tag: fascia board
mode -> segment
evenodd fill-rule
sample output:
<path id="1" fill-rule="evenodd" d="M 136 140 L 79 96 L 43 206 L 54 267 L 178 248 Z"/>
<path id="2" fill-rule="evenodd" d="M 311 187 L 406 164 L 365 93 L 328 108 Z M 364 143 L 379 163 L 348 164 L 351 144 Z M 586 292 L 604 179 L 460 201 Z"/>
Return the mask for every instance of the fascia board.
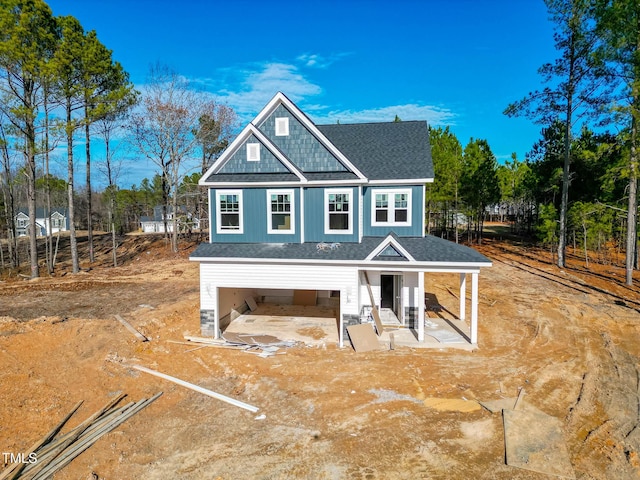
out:
<path id="1" fill-rule="evenodd" d="M 276 94 L 260 112 L 254 119 L 252 123 L 259 125 L 274 111 L 278 104 L 285 101 L 285 99 L 288 100 L 285 95 L 281 92 L 277 92 Z"/>
<path id="2" fill-rule="evenodd" d="M 239 147 L 248 137 L 251 130 L 251 124 L 248 124 L 224 151 L 221 156 L 217 159 L 200 179 L 198 183 L 201 186 L 208 186 L 212 183 L 205 181 L 210 175 L 220 170 L 232 155 L 236 152 Z"/>
<path id="3" fill-rule="evenodd" d="M 480 268 L 492 267 L 492 262 L 462 262 L 458 263 L 452 262 L 394 262 L 390 261 L 380 262 L 374 262 L 363 260 L 315 260 L 293 259 L 247 258 L 243 257 L 190 257 L 189 260 L 204 263 L 217 263 L 226 264 L 230 263 L 269 264 L 300 265 L 315 265 L 319 266 L 328 265 L 358 266 L 368 269 L 374 269 L 387 270 L 392 269 L 408 271 L 418 271 L 427 269 L 433 271 L 437 269 L 444 272 L 451 271 L 473 273 L 478 273 Z"/>
<path id="4" fill-rule="evenodd" d="M 244 182 L 240 181 L 238 182 L 210 182 L 205 184 L 205 186 L 212 188 L 230 187 L 239 188 L 266 187 L 278 188 L 282 186 L 300 186 L 303 184 L 300 182 L 293 182 L 289 181 L 277 182 Z"/>
<path id="5" fill-rule="evenodd" d="M 366 181 L 360 180 L 356 181 L 352 180 L 345 180 L 325 181 L 315 180 L 317 181 L 293 182 L 289 181 L 275 182 L 245 182 L 241 181 L 235 182 L 210 182 L 206 183 L 206 186 L 214 188 L 219 187 L 227 187 L 232 186 L 240 188 L 246 188 L 268 186 L 272 186 L 277 189 L 280 186 L 313 186 L 317 187 L 322 186 L 354 186 L 367 183 Z"/>
<path id="6" fill-rule="evenodd" d="M 413 185 L 427 183 L 433 183 L 435 179 L 431 178 L 416 178 L 414 179 L 399 179 L 377 180 L 370 180 L 368 184 L 375 185 Z"/>

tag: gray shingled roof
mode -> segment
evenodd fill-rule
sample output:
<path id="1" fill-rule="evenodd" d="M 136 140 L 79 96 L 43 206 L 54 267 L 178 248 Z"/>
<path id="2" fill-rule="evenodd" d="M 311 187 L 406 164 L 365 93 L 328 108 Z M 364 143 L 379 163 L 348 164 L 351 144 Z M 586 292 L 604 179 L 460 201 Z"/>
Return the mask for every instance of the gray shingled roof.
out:
<path id="1" fill-rule="evenodd" d="M 317 127 L 365 176 L 371 180 L 433 178 L 434 174 L 429 139 L 429 131 L 425 121 L 403 121 L 399 122 L 319 125 Z"/>
<path id="2" fill-rule="evenodd" d="M 423 121 L 403 121 L 378 123 L 317 125 L 317 127 L 347 158 L 359 170 L 370 180 L 404 180 L 433 178 L 434 174 L 427 123 Z M 210 182 L 225 182 L 298 181 L 296 175 L 284 173 L 267 173 L 263 174 L 253 173 L 220 173 L 210 175 L 205 181 Z M 355 175 L 349 172 L 307 172 L 302 174 L 309 180 L 319 180 L 358 179 Z"/>
<path id="3" fill-rule="evenodd" d="M 299 244 L 291 243 L 203 243 L 191 254 L 191 258 L 229 259 L 233 258 L 270 259 L 321 261 L 342 261 L 365 260 L 374 249 L 383 241 L 385 237 L 363 237 L 361 243 L 324 244 L 327 248 L 321 249 L 316 242 Z M 416 237 L 398 237 L 392 233 L 393 238 L 419 263 L 444 262 L 451 264 L 475 264 L 479 263 L 489 266 L 491 261 L 475 250 L 434 236 Z"/>
<path id="4" fill-rule="evenodd" d="M 229 173 L 227 174 L 212 174 L 205 180 L 208 182 L 244 182 L 248 183 L 261 182 L 298 182 L 300 181 L 299 177 L 292 173 Z"/>

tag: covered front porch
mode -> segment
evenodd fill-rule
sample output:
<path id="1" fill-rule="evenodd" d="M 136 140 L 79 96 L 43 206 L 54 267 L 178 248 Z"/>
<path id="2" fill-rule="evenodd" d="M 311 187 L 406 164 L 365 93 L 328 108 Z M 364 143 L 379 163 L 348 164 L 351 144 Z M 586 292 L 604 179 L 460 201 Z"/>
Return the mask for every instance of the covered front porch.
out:
<path id="1" fill-rule="evenodd" d="M 398 270 L 375 268 L 367 268 L 359 271 L 360 323 L 376 323 L 374 308 L 376 308 L 383 328 L 383 335 L 388 331 L 395 332 L 394 337 L 402 338 L 405 343 L 412 343 L 409 335 L 413 336 L 418 343 L 429 342 L 432 337 L 439 343 L 465 343 L 472 347 L 477 347 L 478 317 L 478 285 L 479 269 L 472 268 L 456 270 L 445 268 Z M 447 286 L 448 293 L 446 305 L 441 301 L 442 295 L 436 295 L 434 279 L 443 275 L 447 277 L 454 276 L 457 282 L 455 295 Z M 454 306 L 450 301 L 452 296 L 458 298 Z"/>

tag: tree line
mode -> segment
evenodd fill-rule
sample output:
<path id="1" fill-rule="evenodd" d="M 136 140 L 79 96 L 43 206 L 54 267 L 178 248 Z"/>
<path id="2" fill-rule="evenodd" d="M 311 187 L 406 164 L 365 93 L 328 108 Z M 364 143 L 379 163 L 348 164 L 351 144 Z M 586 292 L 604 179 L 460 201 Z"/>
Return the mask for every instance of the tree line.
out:
<path id="1" fill-rule="evenodd" d="M 560 268 L 565 267 L 567 244 L 580 245 L 588 264 L 590 250 L 602 261 L 611 261 L 614 252 L 625 254 L 626 283 L 631 286 L 633 272 L 638 266 L 637 231 L 637 199 L 640 104 L 640 3 L 636 0 L 544 0 L 555 28 L 554 39 L 558 57 L 538 69 L 544 87 L 507 106 L 504 113 L 509 116 L 524 116 L 541 125 L 541 137 L 522 162 L 514 156 L 499 166 L 486 141 L 472 139 L 463 149 L 457 138 L 447 129 L 431 129 L 431 139 L 436 179 L 428 188 L 427 205 L 428 225 L 446 234 L 452 232 L 457 236 L 459 223 L 468 223 L 466 230 L 470 237 L 481 238 L 483 221 L 490 213 L 506 215 L 516 232 L 532 234 L 549 247 Z"/>
<path id="2" fill-rule="evenodd" d="M 209 95 L 192 88 L 186 79 L 164 66 L 153 66 L 142 92 L 135 89 L 122 65 L 113 59 L 111 50 L 101 43 L 95 31 L 85 31 L 79 21 L 71 16 L 56 17 L 43 0 L 1 0 L 0 5 L 0 184 L 2 188 L 0 223 L 8 241 L 9 266 L 18 267 L 20 260 L 14 219 L 19 207 L 28 207 L 30 277 L 40 276 L 36 234 L 36 209 L 43 206 L 49 213 L 63 202 L 67 210 L 73 273 L 80 271 L 76 226 L 82 224 L 88 232 L 88 261 L 94 262 L 93 243 L 94 219 L 99 218 L 114 234 L 114 251 L 116 228 L 124 228 L 132 211 L 122 207 L 125 198 L 138 198 L 159 185 L 160 193 L 158 204 L 163 206 L 165 222 L 171 207 L 176 212 L 182 182 L 191 169 L 202 173 L 225 147 L 236 125 L 235 113 L 228 106 L 219 104 Z M 134 188 L 121 192 L 117 185 L 121 163 L 115 151 L 122 143 L 130 144 L 138 155 L 150 159 L 160 170 L 159 179 L 143 182 L 141 193 Z M 75 185 L 76 144 L 84 143 L 85 192 L 79 192 Z M 61 149 L 66 152 L 66 179 L 55 178 L 49 169 L 53 152 Z M 53 239 L 49 236 L 46 243 L 46 266 L 50 273 L 54 270 Z M 94 192 L 92 187 L 96 174 L 96 164 L 107 185 L 103 192 Z M 93 158 L 91 144 L 98 139 L 105 151 L 100 159 Z M 177 251 L 177 223 L 174 215 L 172 246 Z M 85 215 L 80 220 L 78 209 Z M 93 202 L 100 200 L 98 208 Z"/>
<path id="3" fill-rule="evenodd" d="M 74 228 L 78 224 L 89 231 L 89 261 L 93 261 L 92 236 L 95 221 L 104 230 L 114 232 L 137 229 L 140 216 L 151 215 L 154 206 L 162 205 L 166 231 L 171 231 L 172 248 L 177 249 L 177 215 L 173 215 L 173 228 L 167 228 L 167 213 L 188 204 L 201 220 L 206 218 L 206 201 L 197 189 L 197 180 L 225 148 L 238 125 L 234 111 L 191 87 L 183 77 L 161 65 L 154 66 L 142 91 L 135 90 L 128 75 L 93 31 L 86 32 L 74 17 L 56 17 L 42 0 L 0 0 L 0 184 L 2 188 L 0 223 L 8 241 L 11 266 L 19 263 L 14 217 L 18 207 L 28 205 L 30 224 L 34 225 L 37 205 L 50 209 L 65 202 L 69 213 L 73 272 L 80 268 Z M 640 115 L 640 4 L 635 0 L 544 0 L 555 28 L 554 39 L 558 57 L 539 67 L 543 87 L 506 107 L 505 115 L 527 117 L 541 125 L 541 136 L 523 161 L 515 157 L 499 164 L 486 140 L 472 138 L 464 147 L 449 128 L 430 128 L 436 182 L 427 185 L 426 218 L 427 231 L 457 240 L 463 231 L 469 241 L 481 241 L 485 220 L 491 216 L 510 222 L 515 234 L 535 237 L 549 248 L 559 267 L 564 267 L 567 243 L 583 250 L 588 263 L 592 251 L 598 261 L 612 261 L 613 253 L 625 253 L 626 280 L 630 285 L 637 262 L 637 191 L 638 119 Z M 157 166 L 160 174 L 126 190 L 117 185 L 120 166 L 118 148 L 125 144 Z M 74 186 L 74 145 L 84 143 L 85 193 Z M 67 179 L 56 178 L 50 171 L 50 157 L 55 149 L 66 151 Z M 32 278 L 39 275 L 35 227 L 29 230 L 29 258 Z M 47 238 L 46 263 L 48 270 L 53 271 L 52 238 Z M 105 149 L 102 158 L 93 158 L 91 144 L 98 140 Z M 98 173 L 106 182 L 106 188 L 98 193 L 91 187 Z"/>

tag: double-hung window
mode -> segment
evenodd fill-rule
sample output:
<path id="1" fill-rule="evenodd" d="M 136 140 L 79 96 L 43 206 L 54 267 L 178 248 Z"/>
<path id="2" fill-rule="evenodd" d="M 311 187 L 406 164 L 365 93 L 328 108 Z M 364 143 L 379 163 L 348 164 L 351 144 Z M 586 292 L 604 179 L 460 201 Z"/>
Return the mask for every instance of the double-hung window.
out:
<path id="1" fill-rule="evenodd" d="M 372 218 L 371 220 L 372 226 L 411 226 L 411 189 L 372 189 Z"/>
<path id="2" fill-rule="evenodd" d="M 294 194 L 293 190 L 267 190 L 267 210 L 268 234 L 290 234 L 295 233 L 294 222 Z"/>
<path id="3" fill-rule="evenodd" d="M 353 193 L 351 189 L 327 189 L 325 192 L 325 234 L 352 234 L 353 230 Z"/>
<path id="4" fill-rule="evenodd" d="M 243 233 L 243 219 L 242 190 L 216 190 L 217 234 L 238 233 Z"/>

